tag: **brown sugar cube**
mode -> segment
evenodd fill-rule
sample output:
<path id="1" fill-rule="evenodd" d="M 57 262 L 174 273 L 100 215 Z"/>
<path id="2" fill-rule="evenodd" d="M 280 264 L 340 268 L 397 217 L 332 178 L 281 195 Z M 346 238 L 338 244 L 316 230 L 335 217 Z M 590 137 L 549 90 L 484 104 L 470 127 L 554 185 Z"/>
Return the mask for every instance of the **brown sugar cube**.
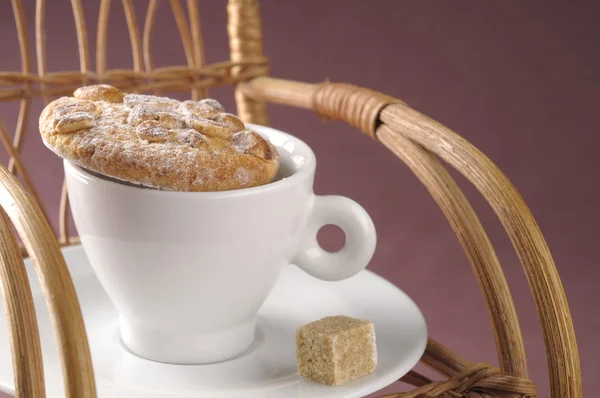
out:
<path id="1" fill-rule="evenodd" d="M 374 326 L 372 322 L 352 318 L 345 316 L 330 316 L 303 326 L 297 330 L 297 357 L 298 371 L 301 376 L 309 380 L 328 385 L 341 385 L 373 372 L 377 364 L 377 353 Z"/>

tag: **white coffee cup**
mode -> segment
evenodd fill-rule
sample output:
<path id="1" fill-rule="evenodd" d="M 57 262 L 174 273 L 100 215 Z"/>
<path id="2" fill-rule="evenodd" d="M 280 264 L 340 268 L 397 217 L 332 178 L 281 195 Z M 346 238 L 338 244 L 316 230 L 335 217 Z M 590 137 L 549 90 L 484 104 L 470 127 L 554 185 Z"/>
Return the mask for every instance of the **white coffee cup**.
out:
<path id="1" fill-rule="evenodd" d="M 317 278 L 333 281 L 348 278 L 363 269 L 371 259 L 376 245 L 376 234 L 372 220 L 362 207 L 348 198 L 337 196 L 315 196 L 313 189 L 316 160 L 313 151 L 301 140 L 275 129 L 252 125 L 252 129 L 270 140 L 281 154 L 281 169 L 277 180 L 264 186 L 224 192 L 174 192 L 143 188 L 96 175 L 68 161 L 63 162 L 73 217 L 84 248 L 98 278 L 120 314 L 120 330 L 123 343 L 134 354 L 157 361 L 182 364 L 200 364 L 226 360 L 243 352 L 254 341 L 257 312 L 273 287 L 283 267 L 292 262 Z M 346 233 L 346 244 L 340 252 L 330 253 L 321 248 L 316 239 L 318 230 L 327 223 L 339 226 Z"/>

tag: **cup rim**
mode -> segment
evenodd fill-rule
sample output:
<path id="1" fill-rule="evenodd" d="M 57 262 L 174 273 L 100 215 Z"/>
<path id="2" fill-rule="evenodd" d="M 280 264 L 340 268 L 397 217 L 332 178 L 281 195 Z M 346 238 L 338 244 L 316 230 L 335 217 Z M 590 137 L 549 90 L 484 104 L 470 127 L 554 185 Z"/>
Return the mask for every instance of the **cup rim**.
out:
<path id="1" fill-rule="evenodd" d="M 294 168 L 294 172 L 289 176 L 273 182 L 260 186 L 223 191 L 195 192 L 197 191 L 172 191 L 156 189 L 149 189 L 143 185 L 134 183 L 126 184 L 119 182 L 118 178 L 94 174 L 90 171 L 68 159 L 63 159 L 65 173 L 69 170 L 77 175 L 80 179 L 84 179 L 86 182 L 93 181 L 141 191 L 145 194 L 152 195 L 191 196 L 200 196 L 206 198 L 232 197 L 263 193 L 283 189 L 299 182 L 310 175 L 316 169 L 316 156 L 310 147 L 305 142 L 290 134 L 267 126 L 247 123 L 246 125 L 259 134 L 265 135 L 278 150 L 284 149 L 285 144 L 281 144 L 281 142 L 293 142 L 294 146 L 293 150 L 301 152 L 306 160 L 302 166 L 298 168 Z M 276 141 L 281 141 L 279 145 Z"/>

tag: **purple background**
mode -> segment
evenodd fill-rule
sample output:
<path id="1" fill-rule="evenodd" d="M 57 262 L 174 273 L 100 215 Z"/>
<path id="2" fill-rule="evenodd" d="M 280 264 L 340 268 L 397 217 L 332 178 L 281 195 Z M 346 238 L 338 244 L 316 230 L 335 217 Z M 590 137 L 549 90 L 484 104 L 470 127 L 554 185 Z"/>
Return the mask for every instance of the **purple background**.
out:
<path id="1" fill-rule="evenodd" d="M 314 82 L 325 80 L 346 81 L 392 94 L 457 131 L 489 155 L 511 179 L 533 211 L 553 253 L 569 299 L 580 348 L 585 392 L 599 390 L 598 369 L 600 319 L 596 311 L 598 271 L 598 173 L 600 169 L 598 124 L 600 55 L 597 42 L 600 37 L 599 3 L 585 0 L 576 5 L 543 1 L 515 2 L 463 2 L 329 1 L 308 0 L 301 2 L 262 0 L 262 10 L 265 52 L 270 58 L 272 76 Z M 366 207 L 378 227 L 379 244 L 370 269 L 394 282 L 416 301 L 426 316 L 431 335 L 470 360 L 497 363 L 493 335 L 481 295 L 460 245 L 436 204 L 409 170 L 388 150 L 341 123 L 324 124 L 308 111 L 272 105 L 269 109 L 271 125 L 298 135 L 313 147 L 319 160 L 315 192 L 340 194 L 354 198 Z M 532 378 L 538 383 L 538 396 L 549 396 L 544 345 L 529 289 L 510 243 L 490 209 L 473 188 L 458 178 L 490 234 L 511 286 L 523 330 Z M 24 159 L 54 216 L 58 202 L 62 177 L 59 159 L 41 146 L 35 125 L 43 103 L 37 99 L 31 112 Z M 75 32 L 69 2 L 64 0 L 47 7 L 48 71 L 79 69 Z M 200 1 L 207 57 L 210 63 L 228 59 L 225 2 Z M 164 1 L 158 14 L 153 48 L 155 66 L 185 63 L 170 9 Z M 109 68 L 131 67 L 130 47 L 120 2 L 113 2 L 109 34 Z M 17 39 L 10 2 L 0 2 L 0 71 L 20 69 Z M 84 2 L 93 63 L 98 1 Z M 19 104 L 0 102 L 0 118 L 13 131 Z M 34 1 L 26 3 L 34 71 Z M 233 110 L 231 89 L 217 89 L 210 92 Z M 140 26 L 144 20 L 145 2 L 136 1 Z M 340 237 L 327 232 L 323 238 L 329 246 Z M 0 148 L 0 160 L 6 165 L 6 152 Z M 403 387 L 397 384 L 385 392 L 397 391 Z"/>

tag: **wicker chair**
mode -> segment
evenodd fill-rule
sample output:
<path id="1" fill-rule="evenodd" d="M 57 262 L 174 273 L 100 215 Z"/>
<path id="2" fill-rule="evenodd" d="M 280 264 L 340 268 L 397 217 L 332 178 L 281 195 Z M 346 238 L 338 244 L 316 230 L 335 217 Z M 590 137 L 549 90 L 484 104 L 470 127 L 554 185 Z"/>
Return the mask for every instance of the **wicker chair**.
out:
<path id="1" fill-rule="evenodd" d="M 97 65 L 95 72 L 90 67 L 88 42 L 81 0 L 71 0 L 76 23 L 80 62 L 80 72 L 45 73 L 44 20 L 46 0 L 36 0 L 35 34 L 38 74 L 32 72 L 29 51 L 31 40 L 27 34 L 22 0 L 12 0 L 21 53 L 22 71 L 0 73 L 0 100 L 20 102 L 19 118 L 13 140 L 0 120 L 0 135 L 10 157 L 9 165 L 0 167 L 0 277 L 9 323 L 17 397 L 45 397 L 41 349 L 31 293 L 22 257 L 31 256 L 44 291 L 53 322 L 62 360 L 65 390 L 69 398 L 96 397 L 94 376 L 86 334 L 76 294 L 60 248 L 79 242 L 68 230 L 68 200 L 64 186 L 60 208 L 60 233 L 56 238 L 20 155 L 31 100 L 40 97 L 46 101 L 58 95 L 69 94 L 81 84 L 106 82 L 128 91 L 190 91 L 193 98 L 203 97 L 210 86 L 236 85 L 235 96 L 239 114 L 245 122 L 267 124 L 265 102 L 271 102 L 309 109 L 326 119 L 343 120 L 387 147 L 415 173 L 438 203 L 460 240 L 482 290 L 494 329 L 500 367 L 470 363 L 431 339 L 421 361 L 444 376 L 443 381 L 434 381 L 413 371 L 401 380 L 416 386 L 412 392 L 393 394 L 386 397 L 536 397 L 535 384 L 529 380 L 523 341 L 513 302 L 502 269 L 489 240 L 473 209 L 441 162 L 451 165 L 469 180 L 487 200 L 499 218 L 510 238 L 526 273 L 544 333 L 553 398 L 580 398 L 582 393 L 579 357 L 567 301 L 551 255 L 536 222 L 515 188 L 490 160 L 462 137 L 395 98 L 352 85 L 326 82 L 316 85 L 268 77 L 267 61 L 262 52 L 260 17 L 257 0 L 230 0 L 227 7 L 231 61 L 205 65 L 196 0 L 187 0 L 187 13 L 179 0 L 170 1 L 186 55 L 186 65 L 152 69 L 150 43 L 158 0 L 150 0 L 143 28 L 137 26 L 133 0 L 122 0 L 122 7 L 127 19 L 133 53 L 133 70 L 106 70 L 106 38 L 111 0 L 101 0 L 98 18 Z M 24 247 L 12 231 L 14 226 Z"/>

